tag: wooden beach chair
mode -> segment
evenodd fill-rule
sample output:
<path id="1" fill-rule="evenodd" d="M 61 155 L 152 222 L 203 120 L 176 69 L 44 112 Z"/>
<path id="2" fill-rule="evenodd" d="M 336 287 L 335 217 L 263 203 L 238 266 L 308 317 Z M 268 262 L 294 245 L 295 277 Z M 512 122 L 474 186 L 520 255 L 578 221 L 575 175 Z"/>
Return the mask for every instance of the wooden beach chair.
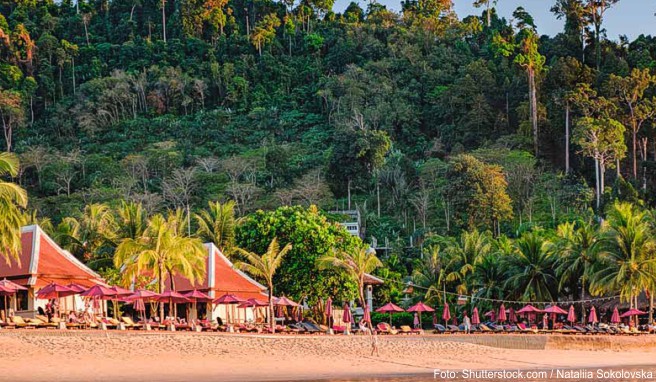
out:
<path id="1" fill-rule="evenodd" d="M 394 335 L 398 334 L 398 330 L 394 329 L 389 323 L 384 322 L 380 322 L 376 327 L 379 333 L 383 334 Z"/>
<path id="2" fill-rule="evenodd" d="M 131 317 L 127 317 L 123 316 L 125 317 L 121 317 L 122 322 L 124 323 L 127 329 L 131 329 L 135 330 L 138 329 L 142 329 L 144 328 L 143 324 L 138 324 L 133 321 Z"/>

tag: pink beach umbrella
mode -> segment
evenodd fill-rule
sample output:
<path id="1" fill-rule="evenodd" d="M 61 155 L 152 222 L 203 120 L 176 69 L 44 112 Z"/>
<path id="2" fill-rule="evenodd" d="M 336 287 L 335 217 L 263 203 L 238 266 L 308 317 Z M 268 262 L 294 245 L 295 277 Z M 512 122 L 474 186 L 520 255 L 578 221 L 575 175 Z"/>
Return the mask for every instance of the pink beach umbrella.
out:
<path id="1" fill-rule="evenodd" d="M 448 321 L 451 317 L 448 303 L 445 303 L 443 310 L 442 318 L 448 325 Z"/>
<path id="2" fill-rule="evenodd" d="M 363 316 L 364 321 L 370 325 L 371 328 L 371 319 L 368 304 L 365 304 L 363 308 L 364 312 L 364 318 Z"/>
<path id="3" fill-rule="evenodd" d="M 478 309 L 477 307 L 474 307 L 472 314 L 471 322 L 473 325 L 477 325 L 480 324 L 480 319 Z"/>
<path id="4" fill-rule="evenodd" d="M 299 304 L 283 296 L 274 300 L 274 305 L 281 306 L 289 306 L 294 307 L 299 306 Z"/>
<path id="5" fill-rule="evenodd" d="M 499 311 L 498 319 L 497 321 L 501 322 L 505 322 L 507 319 L 507 317 L 504 304 L 501 304 Z"/>
<path id="6" fill-rule="evenodd" d="M 509 310 L 509 315 L 508 319 L 510 323 L 515 323 L 517 322 L 517 318 L 514 309 L 511 307 Z"/>
<path id="7" fill-rule="evenodd" d="M 598 321 L 596 310 L 596 309 L 593 305 L 592 308 L 591 308 L 588 320 L 589 323 L 597 323 Z"/>
<path id="8" fill-rule="evenodd" d="M 84 292 L 86 289 L 86 288 L 78 284 L 74 283 L 69 283 L 71 284 L 66 285 L 66 287 L 74 291 L 79 294 L 80 293 Z"/>
<path id="9" fill-rule="evenodd" d="M 421 301 L 406 310 L 409 312 L 417 312 L 419 317 L 419 324 L 421 327 L 421 313 L 424 312 L 434 312 L 435 310 L 429 306 L 428 306 Z"/>
<path id="10" fill-rule="evenodd" d="M 175 308 L 175 304 L 180 303 L 188 303 L 192 301 L 178 292 L 169 290 L 159 295 L 161 296 L 157 297 L 157 301 L 164 303 L 168 302 L 170 307 L 168 313 L 174 317 L 176 316 Z"/>
<path id="11" fill-rule="evenodd" d="M 389 321 L 391 325 L 391 322 L 392 314 L 395 313 L 400 312 L 404 312 L 404 310 L 400 307 L 390 302 L 385 305 L 377 309 L 376 308 L 376 312 L 383 313 L 389 313 Z"/>
<path id="12" fill-rule="evenodd" d="M 613 323 L 618 323 L 621 321 L 617 306 L 616 306 L 613 311 L 610 322 Z"/>
<path id="13" fill-rule="evenodd" d="M 8 310 L 8 301 L 7 296 L 15 295 L 18 291 L 25 290 L 29 289 L 4 278 L 3 280 L 0 280 L 0 296 L 4 296 L 5 318 L 9 317 L 7 314 Z"/>
<path id="14" fill-rule="evenodd" d="M 331 297 L 329 297 L 326 302 L 325 311 L 327 322 L 328 327 L 333 326 L 331 325 L 332 311 L 332 305 L 333 301 Z"/>
<path id="15" fill-rule="evenodd" d="M 55 299 L 59 300 L 60 298 L 70 296 L 78 293 L 65 286 L 60 285 L 55 283 L 51 283 L 46 286 L 38 291 L 36 297 L 40 299 Z"/>
<path id="16" fill-rule="evenodd" d="M 350 308 L 348 304 L 349 303 L 345 303 L 343 309 L 344 313 L 343 314 L 342 320 L 349 328 L 351 321 L 352 323 L 352 316 Z"/>
<path id="17" fill-rule="evenodd" d="M 496 321 L 496 312 L 494 310 L 490 310 L 484 314 L 484 316 L 489 318 L 491 322 L 492 321 Z"/>
<path id="18" fill-rule="evenodd" d="M 568 313 L 567 320 L 568 321 L 572 324 L 576 321 L 576 315 L 575 310 L 573 305 L 570 305 Z"/>
<path id="19" fill-rule="evenodd" d="M 625 318 L 634 316 L 643 315 L 647 313 L 634 308 L 631 308 L 631 309 L 622 314 L 620 317 Z"/>
<path id="20" fill-rule="evenodd" d="M 193 307 L 192 308 L 195 314 L 195 317 L 197 320 L 198 316 L 198 308 L 197 306 L 198 302 L 203 302 L 207 303 L 212 301 L 212 298 L 206 294 L 196 289 L 195 289 L 191 291 L 183 294 L 183 296 L 191 300 L 193 305 Z"/>

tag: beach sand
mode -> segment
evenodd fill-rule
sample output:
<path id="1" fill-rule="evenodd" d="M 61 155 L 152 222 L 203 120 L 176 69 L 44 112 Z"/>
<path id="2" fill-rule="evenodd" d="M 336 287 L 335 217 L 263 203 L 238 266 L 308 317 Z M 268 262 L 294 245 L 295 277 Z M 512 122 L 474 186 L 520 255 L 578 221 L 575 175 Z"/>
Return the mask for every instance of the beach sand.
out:
<path id="1" fill-rule="evenodd" d="M 371 343 L 367 336 L 265 336 L 209 333 L 165 333 L 58 331 L 3 330 L 0 336 L 0 380 L 5 381 L 192 381 L 270 381 L 340 379 L 359 377 L 381 377 L 417 375 L 432 379 L 434 369 L 536 369 L 599 367 L 613 367 L 639 365 L 656 369 L 656 344 L 653 338 L 612 338 L 622 346 L 603 346 L 606 350 L 563 350 L 571 340 L 577 349 L 591 348 L 590 341 L 600 341 L 590 337 L 586 338 L 545 340 L 544 336 L 527 336 L 527 348 L 536 344 L 543 349 L 508 349 L 468 343 L 468 336 L 378 337 L 380 356 L 371 356 Z"/>

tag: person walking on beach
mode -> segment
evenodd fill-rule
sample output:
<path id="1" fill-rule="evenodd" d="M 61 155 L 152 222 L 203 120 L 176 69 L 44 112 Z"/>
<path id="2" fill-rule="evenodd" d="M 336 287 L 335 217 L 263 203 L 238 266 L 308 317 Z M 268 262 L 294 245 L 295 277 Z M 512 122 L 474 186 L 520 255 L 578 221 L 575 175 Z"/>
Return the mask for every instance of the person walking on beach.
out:
<path id="1" fill-rule="evenodd" d="M 417 312 L 415 312 L 414 315 L 414 319 L 413 324 L 415 329 L 418 329 L 419 327 L 419 320 Z"/>
<path id="2" fill-rule="evenodd" d="M 373 354 L 375 353 L 377 357 L 379 357 L 378 344 L 377 335 L 376 331 L 373 331 L 371 341 L 372 339 L 372 349 L 371 356 L 375 355 Z"/>
<path id="3" fill-rule="evenodd" d="M 468 313 L 465 313 L 463 318 L 463 322 L 465 333 L 466 334 L 470 334 L 471 326 L 471 321 L 467 314 Z"/>

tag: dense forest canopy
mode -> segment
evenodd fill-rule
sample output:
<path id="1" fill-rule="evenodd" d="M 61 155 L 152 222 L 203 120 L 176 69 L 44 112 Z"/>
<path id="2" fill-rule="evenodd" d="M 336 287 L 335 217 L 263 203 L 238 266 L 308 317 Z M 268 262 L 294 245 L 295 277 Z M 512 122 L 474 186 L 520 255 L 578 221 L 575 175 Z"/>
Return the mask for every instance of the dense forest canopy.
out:
<path id="1" fill-rule="evenodd" d="M 251 216 L 236 236 L 238 245 L 247 247 L 257 225 L 253 212 L 295 205 L 318 205 L 322 210 L 358 209 L 364 241 L 389 242 L 383 274 L 399 280 L 418 271 L 431 281 L 430 264 L 417 266 L 422 248 L 456 247 L 484 231 L 504 249 L 504 238 L 518 238 L 517 251 L 531 252 L 548 236 L 556 236 L 564 223 L 576 220 L 591 222 L 616 201 L 626 201 L 646 210 L 656 204 L 656 38 L 649 36 L 611 41 L 605 35 L 604 16 L 618 0 L 553 0 L 552 16 L 564 20 L 564 30 L 556 36 L 543 36 L 531 15 L 519 7 L 510 20 L 497 16 L 493 1 L 475 0 L 482 14 L 463 17 L 454 13 L 451 0 L 404 1 L 398 14 L 373 1 L 365 9 L 353 2 L 341 14 L 332 10 L 333 0 L 274 1 L 210 0 L 133 0 L 61 1 L 4 0 L 0 2 L 0 108 L 5 150 L 18 154 L 22 165 L 15 178 L 29 193 L 30 220 L 46 225 L 60 242 L 109 275 L 117 239 L 136 236 L 137 226 L 113 227 L 140 217 L 178 208 L 189 234 L 220 212 L 213 201 L 230 201 L 237 217 Z M 454 288 L 472 289 L 467 272 L 447 278 Z M 542 298 L 554 298 L 559 284 L 547 279 L 548 288 L 537 288 Z M 507 268 L 521 270 L 523 258 L 518 256 Z M 290 238 L 304 230 L 287 228 Z M 264 250 L 267 243 L 259 242 L 253 250 Z M 381 293 L 400 293 L 387 286 Z M 486 253 L 476 259 L 485 264 Z M 531 292 L 518 298 L 537 297 Z"/>

